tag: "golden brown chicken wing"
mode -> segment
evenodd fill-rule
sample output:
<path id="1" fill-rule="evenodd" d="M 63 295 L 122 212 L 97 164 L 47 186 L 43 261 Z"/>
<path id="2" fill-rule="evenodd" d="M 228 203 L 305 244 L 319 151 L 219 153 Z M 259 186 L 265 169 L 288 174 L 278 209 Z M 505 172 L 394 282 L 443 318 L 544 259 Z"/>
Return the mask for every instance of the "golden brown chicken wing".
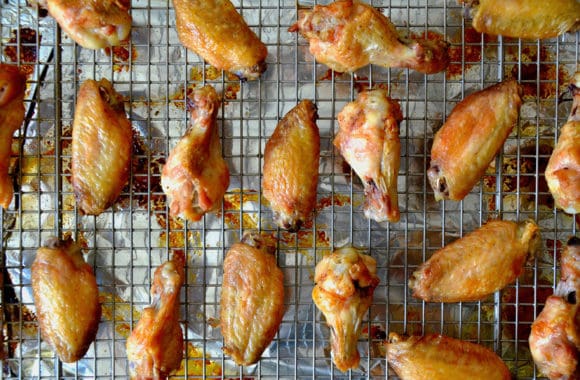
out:
<path id="1" fill-rule="evenodd" d="M 31 269 L 31 280 L 34 300 L 42 338 L 50 344 L 63 362 L 74 362 L 83 357 L 96 336 L 101 315 L 97 283 L 91 267 L 84 260 L 79 246 L 71 239 L 60 241 L 55 238 L 46 241 L 46 246 L 39 248 Z"/>
<path id="2" fill-rule="evenodd" d="M 554 198 L 556 206 L 571 214 L 580 213 L 580 71 L 575 74 L 572 86 L 572 90 L 574 98 L 570 116 L 567 123 L 561 129 L 559 139 L 547 165 L 545 173 L 547 183 L 551 193 Z"/>
<path id="3" fill-rule="evenodd" d="M 277 126 L 274 132 L 265 147 L 263 174 L 263 193 L 274 213 L 274 219 L 279 226 L 293 232 L 298 231 L 303 223 L 311 216 L 316 204 L 316 196 L 320 151 L 320 139 L 318 127 L 316 123 L 317 118 L 316 107 L 310 100 L 303 100 L 283 117 Z"/>
<path id="4" fill-rule="evenodd" d="M 388 363 L 402 380 L 421 380 L 425 379 L 434 380 L 466 379 L 475 380 L 507 380 L 512 379 L 509 370 L 503 361 L 492 351 L 480 345 L 437 334 L 429 334 L 423 337 L 413 336 L 406 339 L 392 332 L 389 336 L 389 341 L 386 345 Z"/>
<path id="5" fill-rule="evenodd" d="M 521 103 L 519 84 L 514 80 L 502 82 L 472 94 L 468 96 L 455 106 L 444 125 L 435 135 L 431 153 L 431 162 L 428 174 L 430 184 L 434 191 L 436 200 L 448 199 L 455 200 L 462 200 L 476 184 L 500 149 L 516 124 L 519 114 Z"/>
<path id="6" fill-rule="evenodd" d="M 580 28 L 580 2 L 576 0 L 552 0 L 548 1 L 540 0 L 471 0 L 470 2 L 476 4 L 472 23 L 475 30 L 482 33 L 518 38 L 537 39 L 552 38 L 568 32 L 574 32 Z"/>
<path id="7" fill-rule="evenodd" d="M 386 90 L 378 88 L 362 92 L 358 95 L 357 100 L 346 105 L 338 115 L 339 130 L 334 140 L 334 144 L 345 159 L 360 178 L 364 186 L 365 192 L 364 212 L 366 217 L 379 222 L 385 221 L 396 222 L 401 218 L 398 205 L 397 180 L 400 163 L 399 123 L 404 119 L 399 104 L 387 96 Z"/>
<path id="8" fill-rule="evenodd" d="M 228 355 L 239 365 L 248 365 L 256 363 L 272 340 L 278 330 L 284 314 L 284 294 L 283 273 L 277 265 L 272 247 L 267 246 L 261 235 L 249 233 L 244 235 L 241 242 L 233 245 L 228 252 L 223 265 L 223 275 L 221 297 L 220 303 L 221 307 L 220 317 L 222 334 L 224 339 L 224 352 Z"/>
<path id="9" fill-rule="evenodd" d="M 187 102 L 190 114 L 190 121 L 187 131 L 172 150 L 162 171 L 161 184 L 164 192 L 167 196 L 171 216 L 179 216 L 193 222 L 200 220 L 205 213 L 216 209 L 220 206 L 224 195 L 229 185 L 229 170 L 222 154 L 217 122 L 216 120 L 220 102 L 216 91 L 212 86 L 208 85 L 188 95 Z"/>
<path id="10" fill-rule="evenodd" d="M 409 68 L 423 73 L 430 74 L 445 70 L 449 63 L 448 44 L 442 40 L 433 41 L 417 38 L 407 38 L 402 36 L 388 18 L 376 9 L 366 4 L 350 0 L 341 0 L 327 5 L 317 5 L 311 10 L 300 11 L 298 20 L 289 30 L 298 32 L 309 41 L 310 51 L 316 60 L 339 72 L 351 72 L 370 64 L 386 67 Z"/>
<path id="11" fill-rule="evenodd" d="M 132 379 L 166 379 L 171 372 L 179 368 L 183 357 L 183 334 L 179 321 L 179 303 L 180 289 L 184 282 L 184 273 L 185 257 L 183 251 L 176 251 L 171 260 L 166 262 L 156 269 L 151 289 L 152 305 L 144 309 L 141 318 L 127 341 L 127 358 L 129 362 L 129 371 Z"/>
<path id="12" fill-rule="evenodd" d="M 370 256 L 359 253 L 356 249 L 349 247 L 343 247 L 324 257 L 316 266 L 314 280 L 316 284 L 312 293 L 313 301 L 322 312 L 330 329 L 331 335 L 330 340 L 331 344 L 333 361 L 337 368 L 344 372 L 350 369 L 358 367 L 360 360 L 360 355 L 357 349 L 357 342 L 361 334 L 362 320 L 371 304 L 374 291 L 379 282 L 376 272 L 376 261 Z"/>
<path id="13" fill-rule="evenodd" d="M 10 158 L 12 151 L 12 140 L 14 132 L 20 128 L 25 116 L 24 99 L 26 87 L 26 77 L 20 73 L 18 67 L 0 63 L 0 166 L 0 206 L 7 210 L 13 198 L 13 185 L 11 177 L 9 176 Z"/>
<path id="14" fill-rule="evenodd" d="M 532 356 L 540 371 L 551 380 L 580 379 L 580 368 L 578 362 L 580 347 L 580 313 L 577 298 L 580 293 L 580 239 L 572 236 L 562 254 L 561 261 L 561 279 L 557 286 L 555 293 L 546 300 L 545 306 L 532 325 L 529 341 Z"/>
<path id="15" fill-rule="evenodd" d="M 265 71 L 267 66 L 265 62 L 268 52 L 266 47 L 248 26 L 243 18 L 236 10 L 229 0 L 173 0 L 176 17 L 176 25 L 179 39 L 186 48 L 192 50 L 213 66 L 219 69 L 228 71 L 243 79 L 253 80 L 258 78 Z"/>
<path id="16" fill-rule="evenodd" d="M 133 134 L 131 124 L 124 111 L 123 97 L 115 91 L 111 83 L 106 78 L 99 81 L 87 80 L 80 86 L 74 118 L 72 136 L 71 180 L 77 204 L 84 213 L 90 215 L 98 215 L 111 206 L 117 199 L 128 179 L 131 160 L 132 140 Z"/>
<path id="17" fill-rule="evenodd" d="M 519 276 L 527 259 L 536 254 L 540 244 L 540 234 L 538 226 L 532 221 L 517 223 L 509 221 L 491 221 L 480 228 L 444 247 L 437 251 L 413 273 L 409 281 L 409 286 L 413 291 L 413 296 L 429 302 L 455 302 L 480 300 L 511 283 Z"/>

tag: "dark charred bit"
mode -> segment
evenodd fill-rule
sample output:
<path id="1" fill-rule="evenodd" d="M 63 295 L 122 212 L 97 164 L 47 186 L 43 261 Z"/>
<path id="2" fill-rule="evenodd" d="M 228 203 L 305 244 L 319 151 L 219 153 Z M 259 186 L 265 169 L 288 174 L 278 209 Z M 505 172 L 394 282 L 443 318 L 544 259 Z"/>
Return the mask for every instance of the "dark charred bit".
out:
<path id="1" fill-rule="evenodd" d="M 573 291 L 569 293 L 566 298 L 568 303 L 571 304 L 575 305 L 577 301 L 576 298 L 576 291 Z"/>
<path id="2" fill-rule="evenodd" d="M 570 238 L 567 243 L 567 246 L 572 247 L 580 247 L 580 238 L 574 236 Z"/>
<path id="3" fill-rule="evenodd" d="M 299 219 L 292 221 L 284 221 L 282 227 L 289 232 L 294 233 L 298 232 L 302 226 L 303 225 L 303 221 Z"/>

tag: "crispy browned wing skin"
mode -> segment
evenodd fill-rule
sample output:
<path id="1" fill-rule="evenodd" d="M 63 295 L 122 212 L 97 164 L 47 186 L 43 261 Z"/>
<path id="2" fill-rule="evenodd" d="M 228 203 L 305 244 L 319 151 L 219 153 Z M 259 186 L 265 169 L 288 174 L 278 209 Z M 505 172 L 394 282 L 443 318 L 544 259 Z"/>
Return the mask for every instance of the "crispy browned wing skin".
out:
<path id="1" fill-rule="evenodd" d="M 179 39 L 186 48 L 195 52 L 210 64 L 219 69 L 228 71 L 235 74 L 241 78 L 250 80 L 257 79 L 266 69 L 265 61 L 268 52 L 266 47 L 249 27 L 243 18 L 236 10 L 229 0 L 173 0 L 176 17 L 176 25 Z"/>
<path id="2" fill-rule="evenodd" d="M 389 19 L 373 7 L 356 1 L 342 0 L 326 5 L 316 5 L 313 9 L 300 11 L 297 22 L 291 27 L 289 31 L 297 31 L 304 37 L 309 40 L 310 50 L 316 60 L 339 72 L 351 72 L 370 64 L 386 67 L 409 68 L 424 73 L 430 74 L 445 70 L 449 62 L 448 49 L 448 44 L 442 40 L 433 41 L 417 38 L 406 38 L 401 36 Z"/>
<path id="3" fill-rule="evenodd" d="M 124 110 L 123 97 L 115 91 L 111 83 L 107 79 L 102 79 L 98 82 L 91 80 L 85 80 L 79 90 L 73 124 L 72 139 L 71 180 L 78 206 L 87 215 L 98 215 L 114 204 L 128 179 L 131 160 L 132 142 L 132 128 Z"/>
<path id="4" fill-rule="evenodd" d="M 274 219 L 279 226 L 295 233 L 311 215 L 315 207 L 320 153 L 320 139 L 318 127 L 316 123 L 317 118 L 316 107 L 310 100 L 303 100 L 298 105 L 288 112 L 278 124 L 274 132 L 265 147 L 263 174 L 263 194 L 269 202 L 274 214 Z"/>
<path id="5" fill-rule="evenodd" d="M 386 90 L 378 88 L 377 89 L 361 92 L 355 102 L 348 103 L 338 115 L 339 130 L 334 140 L 334 144 L 344 158 L 360 178 L 364 186 L 365 192 L 364 212 L 366 217 L 380 222 L 384 221 L 397 222 L 400 217 L 398 202 L 397 180 L 400 163 L 400 153 L 399 124 L 403 118 L 399 104 L 387 96 Z"/>
<path id="6" fill-rule="evenodd" d="M 257 362 L 274 337 L 278 330 L 284 314 L 284 294 L 283 273 L 277 265 L 275 257 L 272 253 L 272 248 L 268 246 L 260 235 L 254 234 L 246 234 L 242 239 L 241 243 L 234 244 L 229 250 L 223 264 L 223 275 L 220 305 L 221 305 L 220 320 L 224 344 L 223 351 L 228 355 L 239 365 L 249 365 Z"/>
<path id="7" fill-rule="evenodd" d="M 171 215 L 181 217 L 193 222 L 200 220 L 205 213 L 217 209 L 221 204 L 224 195 L 229 185 L 229 170 L 225 161 L 222 156 L 221 144 L 218 132 L 217 117 L 220 102 L 216 91 L 212 86 L 208 85 L 189 94 L 187 100 L 190 117 L 188 129 L 171 152 L 162 171 L 161 184 L 164 192 L 167 196 Z"/>
<path id="8" fill-rule="evenodd" d="M 389 341 L 386 345 L 388 363 L 402 380 L 448 380 L 452 379 L 487 380 L 507 380 L 512 379 L 509 370 L 502 360 L 492 351 L 480 345 L 437 334 L 429 334 L 422 337 L 418 336 L 413 336 L 406 339 L 392 332 L 389 336 Z"/>
<path id="9" fill-rule="evenodd" d="M 185 257 L 183 251 L 175 251 L 172 259 L 162 264 L 155 272 L 151 290 L 152 304 L 143 310 L 141 318 L 127 341 L 127 358 L 129 362 L 130 375 L 132 379 L 166 379 L 171 372 L 178 369 L 183 357 L 183 334 L 179 321 L 179 303 L 180 289 L 184 282 L 184 273 Z"/>
<path id="10" fill-rule="evenodd" d="M 10 160 L 12 149 L 13 134 L 21 125 L 25 117 L 24 99 L 26 87 L 26 77 L 20 73 L 18 67 L 0 63 L 0 206 L 7 210 L 13 198 L 13 185 L 12 180 L 9 174 Z"/>
<path id="11" fill-rule="evenodd" d="M 357 349 L 357 342 L 360 336 L 363 324 L 362 320 L 371 304 L 374 291 L 379 282 L 376 272 L 376 261 L 370 256 L 359 253 L 356 249 L 349 247 L 344 247 L 323 258 L 316 266 L 314 280 L 316 284 L 312 293 L 313 301 L 322 312 L 330 329 L 331 335 L 330 339 L 331 343 L 333 363 L 343 372 L 349 369 L 358 367 L 360 360 L 360 355 Z"/>
<path id="12" fill-rule="evenodd" d="M 409 281 L 409 286 L 413 291 L 413 296 L 429 302 L 455 302 L 480 300 L 511 283 L 519 276 L 527 259 L 533 256 L 539 248 L 540 240 L 540 234 L 538 226 L 532 221 L 517 223 L 509 221 L 491 221 L 487 224 L 437 251 L 413 273 Z"/>
<path id="13" fill-rule="evenodd" d="M 31 271 L 32 275 L 31 280 L 34 300 L 42 338 L 50 344 L 63 362 L 75 362 L 83 357 L 96 336 L 101 315 L 101 306 L 99 302 L 97 282 L 91 267 L 84 260 L 79 246 L 72 240 L 59 241 L 55 237 L 46 242 L 46 246 L 38 249 Z"/>
<path id="14" fill-rule="evenodd" d="M 428 176 L 430 184 L 434 191 L 436 200 L 448 199 L 455 200 L 462 200 L 477 183 L 515 126 L 519 115 L 519 110 L 521 105 L 520 88 L 515 80 L 502 82 L 470 95 L 457 104 L 448 117 L 444 125 L 435 135 L 431 153 L 431 160 Z"/>

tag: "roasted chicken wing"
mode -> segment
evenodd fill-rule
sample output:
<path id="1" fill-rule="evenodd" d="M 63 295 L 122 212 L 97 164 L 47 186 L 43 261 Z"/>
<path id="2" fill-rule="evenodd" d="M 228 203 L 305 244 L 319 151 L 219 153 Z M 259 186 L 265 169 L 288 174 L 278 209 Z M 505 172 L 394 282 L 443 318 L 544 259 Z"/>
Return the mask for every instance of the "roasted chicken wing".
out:
<path id="1" fill-rule="evenodd" d="M 349 247 L 343 247 L 324 257 L 316 266 L 314 280 L 316 284 L 312 293 L 313 301 L 322 312 L 330 329 L 331 335 L 330 340 L 331 344 L 333 361 L 337 368 L 343 372 L 358 367 L 360 360 L 360 355 L 357 349 L 357 342 L 361 334 L 362 320 L 371 304 L 374 291 L 379 282 L 376 272 L 376 261 L 370 256 L 359 253 L 356 249 Z"/>
<path id="2" fill-rule="evenodd" d="M 418 38 L 403 37 L 396 29 L 389 19 L 376 9 L 366 4 L 350 0 L 342 0 L 326 5 L 317 5 L 311 10 L 300 11 L 298 20 L 289 30 L 298 32 L 309 41 L 310 51 L 317 61 L 326 65 L 337 72 L 351 72 L 369 64 L 373 64 L 385 67 L 408 68 L 427 74 L 436 73 L 445 70 L 449 63 L 448 44 L 440 40 L 430 40 Z"/>
<path id="3" fill-rule="evenodd" d="M 20 128 L 25 116 L 24 99 L 26 87 L 26 77 L 20 73 L 18 67 L 0 63 L 0 171 L 0 206 L 7 210 L 13 198 L 13 182 L 9 175 L 10 161 L 12 150 L 12 141 L 14 132 Z"/>
<path id="4" fill-rule="evenodd" d="M 389 336 L 389 341 L 386 345 L 388 363 L 402 380 L 448 380 L 452 379 L 487 380 L 507 380 L 512 379 L 509 370 L 503 361 L 492 351 L 480 345 L 437 334 L 429 334 L 423 337 L 413 336 L 406 339 L 392 332 Z"/>
<path id="5" fill-rule="evenodd" d="M 580 347 L 580 313 L 577 298 L 580 293 L 580 239 L 574 237 L 569 240 L 561 258 L 561 279 L 557 286 L 555 293 L 546 300 L 545 306 L 532 325 L 531 332 L 529 339 L 530 349 L 533 358 L 540 371 L 551 380 L 557 380 L 576 379 L 580 378 L 580 368 L 578 362 Z"/>
<path id="6" fill-rule="evenodd" d="M 502 82 L 472 94 L 468 96 L 455 106 L 444 125 L 435 135 L 431 153 L 431 160 L 428 176 L 430 184 L 434 191 L 436 200 L 448 199 L 455 200 L 462 200 L 476 184 L 500 149 L 516 124 L 521 104 L 520 85 L 514 80 Z"/>
<path id="7" fill-rule="evenodd" d="M 193 222 L 200 220 L 205 213 L 216 209 L 220 206 L 224 195 L 229 185 L 229 169 L 222 155 L 221 144 L 218 132 L 217 117 L 220 102 L 216 91 L 212 86 L 208 85 L 188 95 L 187 104 L 190 114 L 190 123 L 184 135 L 172 150 L 162 171 L 161 184 L 164 192 L 167 196 L 171 215 L 181 217 Z"/>
<path id="8" fill-rule="evenodd" d="M 297 231 L 306 220 L 310 218 L 316 204 L 316 192 L 317 188 L 320 151 L 320 139 L 318 127 L 316 123 L 317 118 L 316 107 L 310 100 L 304 100 L 285 115 L 266 144 L 264 156 L 263 179 L 263 192 L 273 211 L 275 222 L 281 227 L 293 232 Z"/>
<path id="9" fill-rule="evenodd" d="M 71 239 L 60 241 L 55 237 L 46 242 L 45 247 L 39 248 L 31 269 L 31 280 L 34 300 L 42 338 L 50 344 L 63 362 L 75 362 L 83 357 L 96 336 L 101 315 L 97 283 L 91 267 L 84 260 L 79 246 Z"/>
<path id="10" fill-rule="evenodd" d="M 183 357 L 183 334 L 179 321 L 179 303 L 180 289 L 184 282 L 184 273 L 185 257 L 183 251 L 176 251 L 171 260 L 166 262 L 156 269 L 151 289 L 152 305 L 144 309 L 141 318 L 127 341 L 127 358 L 129 362 L 130 375 L 132 379 L 166 379 L 171 372 L 179 368 Z"/>
<path id="11" fill-rule="evenodd" d="M 284 294 L 283 273 L 277 265 L 272 246 L 267 246 L 263 238 L 257 234 L 245 234 L 241 242 L 234 244 L 228 252 L 223 265 L 223 275 L 220 305 L 221 309 L 220 317 L 222 334 L 224 339 L 224 353 L 231 356 L 238 365 L 248 365 L 256 363 L 260 358 L 263 352 L 273 339 L 278 330 L 284 314 Z"/>
<path id="12" fill-rule="evenodd" d="M 229 0 L 173 0 L 175 11 L 178 36 L 182 44 L 199 55 L 210 64 L 218 69 L 228 71 L 243 79 L 253 80 L 258 78 L 266 69 L 266 59 L 268 52 L 266 47 L 249 27 L 243 18 L 236 10 Z"/>
<path id="13" fill-rule="evenodd" d="M 131 163 L 132 139 L 133 134 L 131 124 L 126 115 L 124 109 L 123 97 L 115 91 L 111 83 L 106 78 L 99 81 L 87 80 L 81 85 L 78 95 L 74 118 L 72 136 L 71 180 L 76 200 L 79 207 L 86 215 L 98 215 L 108 208 L 113 205 L 127 182 Z"/>
<path id="14" fill-rule="evenodd" d="M 551 193 L 554 198 L 556 206 L 571 214 L 580 213 L 580 71 L 575 74 L 572 86 L 572 90 L 574 98 L 570 116 L 567 123 L 561 129 L 559 139 L 557 144 L 551 156 L 545 171 L 546 180 Z"/>
<path id="15" fill-rule="evenodd" d="M 338 150 L 362 181 L 365 191 L 365 198 L 364 211 L 366 217 L 379 222 L 386 221 L 397 222 L 400 217 L 398 202 L 397 180 L 400 163 L 400 153 L 399 124 L 403 118 L 399 104 L 387 96 L 387 92 L 382 88 L 362 92 L 358 95 L 357 100 L 346 105 L 338 115 L 339 130 L 334 140 L 334 144 Z"/>
<path id="16" fill-rule="evenodd" d="M 413 296 L 429 302 L 456 302 L 481 300 L 516 280 L 522 271 L 526 260 L 536 254 L 540 245 L 540 234 L 538 226 L 532 221 L 517 223 L 509 221 L 491 221 L 487 224 L 437 251 L 413 273 L 409 281 L 409 286 L 413 291 Z"/>

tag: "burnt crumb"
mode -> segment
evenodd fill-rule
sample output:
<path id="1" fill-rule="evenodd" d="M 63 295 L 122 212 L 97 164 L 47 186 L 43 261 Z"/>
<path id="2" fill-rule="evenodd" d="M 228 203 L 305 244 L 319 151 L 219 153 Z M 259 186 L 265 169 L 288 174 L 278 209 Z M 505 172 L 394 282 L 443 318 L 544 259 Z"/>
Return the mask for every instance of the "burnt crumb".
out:
<path id="1" fill-rule="evenodd" d="M 567 295 L 567 303 L 575 305 L 576 303 L 576 291 L 573 291 Z"/>
<path id="2" fill-rule="evenodd" d="M 580 245 L 580 238 L 573 236 L 568 240 L 567 245 L 570 247 L 579 247 Z"/>

